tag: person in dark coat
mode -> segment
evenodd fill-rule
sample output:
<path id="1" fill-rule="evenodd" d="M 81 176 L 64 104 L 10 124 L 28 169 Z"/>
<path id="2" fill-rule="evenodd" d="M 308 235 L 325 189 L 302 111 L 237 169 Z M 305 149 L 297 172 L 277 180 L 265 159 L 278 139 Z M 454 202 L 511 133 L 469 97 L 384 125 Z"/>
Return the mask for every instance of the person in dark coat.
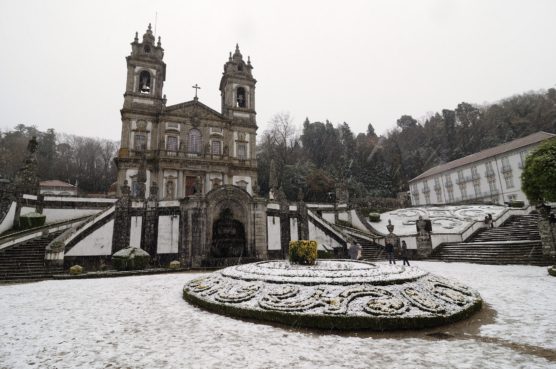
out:
<path id="1" fill-rule="evenodd" d="M 410 266 L 408 259 L 408 252 L 406 243 L 403 239 L 401 242 L 401 247 L 400 256 L 403 261 L 403 265 L 405 265 Z"/>
<path id="2" fill-rule="evenodd" d="M 390 243 L 386 243 L 385 248 L 386 254 L 387 252 L 389 264 L 396 264 L 395 260 L 394 251 L 394 246 Z"/>
<path id="3" fill-rule="evenodd" d="M 493 228 L 494 227 L 492 214 L 489 213 L 488 215 L 489 225 L 490 223 L 490 228 Z"/>

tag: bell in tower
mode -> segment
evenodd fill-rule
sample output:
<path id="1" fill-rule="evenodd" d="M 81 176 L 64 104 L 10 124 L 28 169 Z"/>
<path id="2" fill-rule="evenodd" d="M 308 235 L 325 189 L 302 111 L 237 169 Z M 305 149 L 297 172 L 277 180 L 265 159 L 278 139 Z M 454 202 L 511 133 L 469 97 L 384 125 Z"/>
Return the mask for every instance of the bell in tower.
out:
<path id="1" fill-rule="evenodd" d="M 222 102 L 222 114 L 233 119 L 247 120 L 255 125 L 255 87 L 256 81 L 252 75 L 252 68 L 250 58 L 245 62 L 237 44 L 234 54 L 230 53 L 227 63 L 225 63 L 223 75 L 220 83 L 220 87 Z"/>

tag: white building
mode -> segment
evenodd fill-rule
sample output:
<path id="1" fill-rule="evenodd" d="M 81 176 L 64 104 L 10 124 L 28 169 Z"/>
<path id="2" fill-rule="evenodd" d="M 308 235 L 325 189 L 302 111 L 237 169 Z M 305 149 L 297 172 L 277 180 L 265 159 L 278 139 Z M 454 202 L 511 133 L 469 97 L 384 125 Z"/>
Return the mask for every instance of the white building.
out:
<path id="1" fill-rule="evenodd" d="M 77 196 L 78 192 L 78 188 L 75 186 L 63 181 L 57 180 L 48 180 L 46 181 L 41 181 L 39 185 L 40 185 L 40 194 L 48 195 L 69 196 Z"/>
<path id="2" fill-rule="evenodd" d="M 530 135 L 432 168 L 413 179 L 409 181 L 411 200 L 412 205 L 447 204 L 465 202 L 493 202 L 498 204 L 514 201 L 523 201 L 528 205 L 528 201 L 521 189 L 521 175 L 526 156 L 544 141 L 556 135 L 544 132 L 538 132 Z"/>

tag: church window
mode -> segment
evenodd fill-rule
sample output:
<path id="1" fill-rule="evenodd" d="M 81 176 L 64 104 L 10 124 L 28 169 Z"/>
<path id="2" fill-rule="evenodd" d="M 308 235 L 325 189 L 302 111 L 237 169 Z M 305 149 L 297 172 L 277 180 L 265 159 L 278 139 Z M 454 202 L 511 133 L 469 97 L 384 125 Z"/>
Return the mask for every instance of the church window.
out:
<path id="1" fill-rule="evenodd" d="M 238 66 L 238 71 L 243 71 L 243 65 L 240 63 Z"/>
<path id="2" fill-rule="evenodd" d="M 246 107 L 246 93 L 245 88 L 241 87 L 238 87 L 236 91 L 236 99 L 237 107 L 242 107 L 242 108 Z"/>
<path id="3" fill-rule="evenodd" d="M 195 129 L 191 129 L 189 132 L 188 137 L 188 152 L 191 153 L 201 153 L 201 134 L 199 130 Z"/>
<path id="4" fill-rule="evenodd" d="M 144 70 L 140 73 L 139 80 L 139 92 L 148 94 L 149 92 L 150 94 L 151 86 L 151 76 L 149 72 Z"/>
<path id="5" fill-rule="evenodd" d="M 150 53 L 151 49 L 150 50 L 150 46 L 146 45 L 144 47 L 144 52 L 146 53 Z"/>
<path id="6" fill-rule="evenodd" d="M 213 140 L 211 146 L 211 153 L 214 155 L 221 155 L 221 152 L 222 142 L 218 140 Z"/>
<path id="7" fill-rule="evenodd" d="M 238 159 L 243 160 L 247 159 L 247 145 L 243 143 L 241 143 L 237 145 L 237 155 Z"/>
<path id="8" fill-rule="evenodd" d="M 166 147 L 167 150 L 170 151 L 178 151 L 178 138 L 175 136 L 167 136 Z"/>
<path id="9" fill-rule="evenodd" d="M 138 151 L 142 151 L 146 150 L 147 143 L 146 136 L 145 134 L 135 133 L 134 136 L 134 150 Z"/>

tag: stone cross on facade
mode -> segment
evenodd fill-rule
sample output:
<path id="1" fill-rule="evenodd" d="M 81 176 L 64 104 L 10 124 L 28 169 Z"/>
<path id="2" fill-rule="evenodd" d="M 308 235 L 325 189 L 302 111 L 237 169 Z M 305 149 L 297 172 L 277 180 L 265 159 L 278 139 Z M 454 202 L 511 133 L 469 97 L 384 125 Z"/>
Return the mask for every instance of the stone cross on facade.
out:
<path id="1" fill-rule="evenodd" d="M 202 87 L 198 86 L 198 84 L 196 84 L 193 86 L 191 87 L 195 89 L 195 95 L 194 99 L 197 100 L 198 98 L 197 93 L 199 88 L 200 90 L 201 88 Z"/>

